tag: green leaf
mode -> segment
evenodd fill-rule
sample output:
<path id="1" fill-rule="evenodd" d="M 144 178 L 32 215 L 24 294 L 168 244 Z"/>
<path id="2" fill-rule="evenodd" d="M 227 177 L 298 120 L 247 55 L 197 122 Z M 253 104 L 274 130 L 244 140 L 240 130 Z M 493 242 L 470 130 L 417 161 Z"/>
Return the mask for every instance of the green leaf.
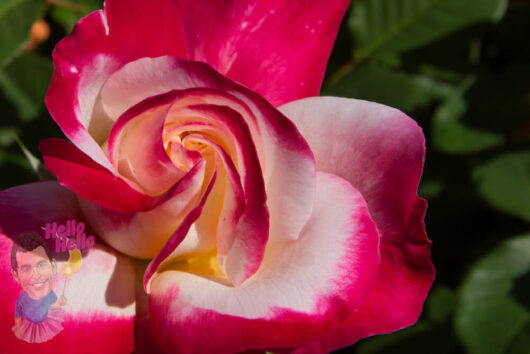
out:
<path id="1" fill-rule="evenodd" d="M 428 317 L 431 320 L 435 323 L 441 324 L 446 321 L 453 312 L 456 304 L 456 297 L 454 291 L 448 287 L 444 285 L 437 285 L 431 292 L 428 298 L 425 306 Z"/>
<path id="2" fill-rule="evenodd" d="M 528 306 L 518 301 L 514 294 L 519 286 L 521 277 L 527 276 L 530 269 L 530 234 L 508 240 L 474 264 L 459 290 L 459 298 L 455 318 L 455 327 L 459 336 L 469 353 L 491 354 L 504 353 L 513 341 L 520 341 L 525 339 L 517 334 L 524 331 L 530 320 L 530 314 Z M 522 283 L 526 288 L 521 296 L 525 297 L 527 302 L 530 297 L 527 280 Z"/>
<path id="3" fill-rule="evenodd" d="M 434 80 L 426 76 L 420 75 L 413 75 L 398 71 L 394 71 L 375 65 L 361 65 L 350 72 L 336 83 L 324 88 L 323 95 L 332 95 L 349 97 L 373 101 L 391 106 L 410 114 L 414 109 L 425 107 L 435 99 L 439 99 L 446 96 L 455 89 L 451 86 Z"/>
<path id="4" fill-rule="evenodd" d="M 66 33 L 70 33 L 75 25 L 79 20 L 83 16 L 84 12 L 82 13 L 68 9 L 57 7 L 53 7 L 50 12 L 52 18 L 64 28 Z"/>
<path id="5" fill-rule="evenodd" d="M 530 151 L 517 152 L 507 153 L 496 157 L 477 167 L 473 172 L 473 177 L 475 181 L 479 192 L 492 206 L 504 212 L 524 219 L 530 222 Z"/>
<path id="6" fill-rule="evenodd" d="M 461 119 L 467 111 L 468 107 L 467 103 L 463 96 L 463 93 L 455 92 L 448 96 L 436 110 L 433 117 L 432 132 L 433 145 L 439 150 L 448 153 L 458 154 L 467 153 L 476 153 L 499 145 L 505 140 L 502 136 L 498 134 L 469 127 L 462 123 Z"/>
<path id="7" fill-rule="evenodd" d="M 0 147 L 6 147 L 10 145 L 11 143 L 15 141 L 16 136 L 17 132 L 17 128 L 15 127 L 0 127 Z"/>
<path id="8" fill-rule="evenodd" d="M 431 199 L 435 198 L 440 194 L 443 189 L 444 185 L 444 182 L 440 180 L 436 180 L 424 178 L 422 178 L 421 183 L 418 190 L 418 194 L 422 197 L 428 200 Z"/>
<path id="9" fill-rule="evenodd" d="M 5 165 L 3 164 L 9 163 L 16 164 L 16 165 L 28 170 L 31 170 L 31 166 L 29 162 L 22 155 L 12 153 L 3 149 L 0 149 L 0 166 Z"/>
<path id="10" fill-rule="evenodd" d="M 44 97 L 53 71 L 53 67 L 50 58 L 39 56 L 33 53 L 29 53 L 21 56 L 4 68 L 0 69 L 0 87 L 9 100 L 13 103 L 17 110 L 20 117 L 24 121 L 30 120 L 38 115 L 44 107 Z"/>
<path id="11" fill-rule="evenodd" d="M 355 58 L 358 63 L 368 57 L 388 58 L 427 44 L 448 34 L 478 22 L 499 20 L 504 14 L 507 4 L 507 0 L 361 0 L 354 2 L 349 24 L 355 39 Z"/>
<path id="12" fill-rule="evenodd" d="M 31 26 L 33 22 L 43 16 L 44 1 L 38 0 L 1 0 L 0 5 L 0 67 L 4 66 L 8 62 L 13 58 L 21 53 L 29 37 Z"/>
<path id="13" fill-rule="evenodd" d="M 62 1 L 63 6 L 53 6 L 50 12 L 52 18 L 57 22 L 62 25 L 66 32 L 69 33 L 71 32 L 75 24 L 83 17 L 87 15 L 91 12 L 103 7 L 103 0 L 77 0 L 75 1 Z"/>
<path id="14" fill-rule="evenodd" d="M 522 331 L 516 336 L 507 350 L 507 354 L 530 354 L 530 323 L 528 323 L 523 331 Z"/>

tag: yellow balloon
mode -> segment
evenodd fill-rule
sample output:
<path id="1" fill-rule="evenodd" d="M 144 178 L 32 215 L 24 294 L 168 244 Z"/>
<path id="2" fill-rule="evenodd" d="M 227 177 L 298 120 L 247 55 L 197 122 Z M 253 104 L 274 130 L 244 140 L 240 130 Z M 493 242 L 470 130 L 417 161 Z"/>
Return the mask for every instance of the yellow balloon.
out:
<path id="1" fill-rule="evenodd" d="M 69 258 L 67 262 L 67 263 L 71 264 L 73 268 L 72 271 L 73 273 L 77 272 L 81 264 L 82 258 L 81 252 L 78 248 L 73 250 L 69 250 Z"/>
<path id="2" fill-rule="evenodd" d="M 80 266 L 82 261 L 82 257 L 81 253 L 79 249 L 75 249 L 73 250 L 69 250 L 69 258 L 67 262 L 63 265 L 60 270 L 62 277 L 66 278 L 71 278 L 73 273 L 77 272 Z"/>

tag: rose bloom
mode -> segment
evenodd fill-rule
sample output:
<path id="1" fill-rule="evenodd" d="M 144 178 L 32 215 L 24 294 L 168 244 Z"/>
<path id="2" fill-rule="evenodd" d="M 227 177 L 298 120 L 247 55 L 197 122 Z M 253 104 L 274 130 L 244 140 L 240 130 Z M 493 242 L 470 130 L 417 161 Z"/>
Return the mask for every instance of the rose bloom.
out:
<path id="1" fill-rule="evenodd" d="M 416 322 L 434 275 L 423 221 L 426 203 L 416 193 L 424 161 L 424 136 L 416 123 L 398 110 L 374 103 L 344 98 L 317 97 L 332 44 L 349 1 L 283 0 L 268 1 L 170 0 L 107 0 L 104 9 L 84 17 L 53 52 L 55 71 L 45 100 L 49 111 L 69 140 L 47 139 L 39 145 L 47 168 L 59 179 L 11 188 L 0 193 L 0 235 L 4 300 L 1 307 L 3 350 L 23 353 L 28 345 L 11 335 L 14 302 L 20 291 L 6 267 L 12 238 L 22 231 L 36 231 L 49 222 L 83 221 L 97 238 L 95 247 L 83 253 L 82 265 L 67 283 L 64 330 L 53 339 L 38 346 L 39 352 L 117 352 L 234 353 L 248 350 L 319 353 L 346 347 L 367 336 L 391 332 Z M 67 254 L 56 253 L 59 266 L 67 260 Z"/>

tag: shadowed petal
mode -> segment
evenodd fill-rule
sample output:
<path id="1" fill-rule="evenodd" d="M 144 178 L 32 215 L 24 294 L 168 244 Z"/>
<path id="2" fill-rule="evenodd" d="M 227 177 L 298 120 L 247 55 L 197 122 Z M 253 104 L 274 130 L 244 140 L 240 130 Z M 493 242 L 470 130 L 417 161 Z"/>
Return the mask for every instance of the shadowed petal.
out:
<path id="1" fill-rule="evenodd" d="M 426 236 L 423 218 L 427 204 L 416 193 L 423 167 L 425 148 L 424 137 L 420 127 L 411 119 L 398 110 L 375 103 L 357 100 L 327 97 L 319 97 L 292 102 L 280 108 L 297 126 L 310 145 L 315 155 L 317 170 L 333 173 L 347 180 L 362 193 L 367 202 L 368 207 L 381 235 L 381 267 L 377 282 L 362 308 L 345 321 L 338 329 L 318 342 L 301 349 L 309 352 L 320 351 L 329 351 L 350 345 L 359 339 L 371 335 L 391 332 L 415 323 L 421 311 L 425 298 L 434 278 L 434 270 L 430 256 L 430 242 Z"/>
<path id="2" fill-rule="evenodd" d="M 140 191 L 140 187 L 135 188 L 131 187 L 131 182 L 126 182 L 123 178 L 115 176 L 112 172 L 95 162 L 75 146 L 65 140 L 53 138 L 40 141 L 40 147 L 46 167 L 58 178 L 61 183 L 82 197 L 111 209 L 122 211 L 131 211 L 146 210 L 153 206 L 154 201 L 153 197 Z"/>
<path id="3" fill-rule="evenodd" d="M 238 287 L 233 287 L 205 276 L 198 276 L 175 264 L 154 276 L 150 283 L 150 311 L 155 334 L 165 350 L 182 353 L 237 352 L 252 348 L 265 348 L 298 345 L 326 334 L 339 323 L 361 307 L 376 278 L 379 264 L 379 238 L 374 224 L 370 217 L 362 196 L 345 181 L 335 176 L 327 174 L 318 174 L 316 198 L 314 212 L 298 240 L 268 246 L 261 268 L 255 275 Z"/>
<path id="4" fill-rule="evenodd" d="M 134 341 L 133 332 L 135 308 L 134 289 L 135 269 L 131 261 L 97 240 L 93 248 L 82 250 L 82 260 L 78 270 L 67 283 L 58 273 L 54 281 L 54 292 L 59 296 L 64 293 L 68 303 L 61 307 L 64 311 L 63 329 L 53 338 L 43 343 L 31 344 L 16 338 L 12 330 L 14 323 L 14 303 L 23 290 L 12 277 L 10 259 L 13 239 L 22 232 L 37 232 L 44 237 L 44 231 L 40 228 L 49 222 L 63 223 L 74 218 L 78 222 L 84 221 L 78 208 L 75 195 L 55 182 L 42 182 L 11 188 L 0 192 L 0 209 L 4 211 L 0 216 L 0 276 L 3 286 L 3 304 L 0 308 L 0 330 L 2 334 L 2 351 L 21 353 L 33 351 L 37 345 L 39 353 L 73 352 L 78 353 L 110 352 L 128 353 L 133 349 Z M 47 240 L 58 270 L 68 261 L 69 252 L 56 249 L 56 239 L 51 238 Z M 89 227 L 86 231 L 87 236 L 92 235 Z"/>

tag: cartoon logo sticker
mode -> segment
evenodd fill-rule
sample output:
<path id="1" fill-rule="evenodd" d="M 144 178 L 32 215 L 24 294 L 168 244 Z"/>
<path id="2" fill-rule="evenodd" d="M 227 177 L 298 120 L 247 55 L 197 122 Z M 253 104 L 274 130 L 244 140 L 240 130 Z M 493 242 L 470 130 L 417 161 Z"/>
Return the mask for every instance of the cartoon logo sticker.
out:
<path id="1" fill-rule="evenodd" d="M 65 312 L 63 308 L 67 303 L 65 292 L 68 281 L 80 269 L 82 261 L 82 254 L 80 249 L 91 248 L 94 244 L 94 236 L 86 237 L 84 231 L 85 227 L 84 223 L 78 223 L 74 220 L 69 220 L 66 224 L 57 226 L 57 223 L 49 223 L 42 228 L 45 232 L 45 240 L 36 232 L 21 233 L 14 241 L 11 251 L 11 269 L 14 280 L 19 284 L 23 291 L 15 303 L 14 325 L 12 329 L 16 337 L 29 343 L 43 343 L 53 338 L 62 331 Z M 65 280 L 59 297 L 53 289 L 54 279 L 57 274 L 58 265 L 46 240 L 51 238 L 55 239 L 55 254 L 69 252 L 69 259 L 60 267 L 59 274 Z"/>
<path id="2" fill-rule="evenodd" d="M 30 343 L 41 343 L 49 340 L 63 330 L 62 324 L 64 315 L 64 311 L 61 307 L 65 305 L 67 300 L 63 295 L 59 299 L 52 288 L 54 277 L 57 273 L 57 266 L 47 244 L 36 231 L 19 235 L 12 246 L 11 257 L 12 274 L 16 282 L 21 286 L 24 292 L 16 299 L 13 331 L 18 338 Z"/>

